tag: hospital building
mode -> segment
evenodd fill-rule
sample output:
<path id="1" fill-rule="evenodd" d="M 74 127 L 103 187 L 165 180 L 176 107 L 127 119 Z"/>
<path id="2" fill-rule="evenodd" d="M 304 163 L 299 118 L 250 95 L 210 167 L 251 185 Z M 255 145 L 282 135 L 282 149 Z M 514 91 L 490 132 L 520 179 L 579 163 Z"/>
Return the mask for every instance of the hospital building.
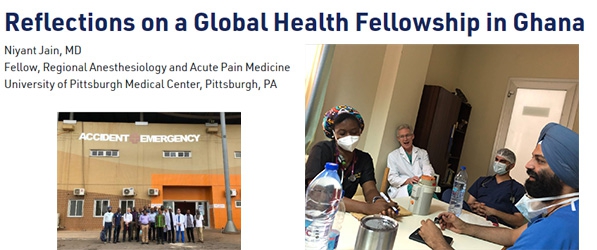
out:
<path id="1" fill-rule="evenodd" d="M 58 113 L 57 130 L 57 227 L 66 230 L 96 230 L 102 227 L 103 215 L 110 205 L 114 213 L 119 206 L 123 212 L 128 208 L 158 207 L 163 206 L 183 211 L 202 212 L 207 222 L 207 228 L 224 228 L 228 222 L 227 209 L 227 195 L 230 195 L 230 206 L 232 213 L 232 221 L 237 228 L 241 229 L 241 113 L 225 113 L 225 125 L 223 129 L 219 113 L 88 113 L 66 112 Z M 228 168 L 229 192 L 226 191 L 225 164 Z"/>

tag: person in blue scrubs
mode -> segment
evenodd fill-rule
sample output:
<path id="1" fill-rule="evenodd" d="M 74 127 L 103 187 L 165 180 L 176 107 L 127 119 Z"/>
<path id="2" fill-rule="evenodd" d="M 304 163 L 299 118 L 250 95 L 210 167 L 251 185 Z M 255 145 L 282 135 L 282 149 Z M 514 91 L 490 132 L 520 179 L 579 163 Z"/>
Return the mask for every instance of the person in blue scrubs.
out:
<path id="1" fill-rule="evenodd" d="M 515 229 L 502 227 L 484 226 L 466 223 L 449 211 L 438 214 L 440 227 L 436 226 L 433 220 L 422 220 L 419 234 L 431 249 L 453 249 L 444 239 L 441 230 L 448 229 L 454 232 L 471 236 L 505 246 L 508 250 L 523 249 L 579 249 L 579 137 L 577 133 L 557 123 L 549 123 L 542 129 L 536 146 L 531 154 L 532 158 L 525 166 L 529 177 L 525 183 L 526 195 L 516 204 L 517 208 L 529 222 Z"/>
<path id="2" fill-rule="evenodd" d="M 490 176 L 481 177 L 475 181 L 469 189 L 469 197 L 467 202 L 470 207 L 472 212 L 484 217 L 495 224 L 500 223 L 513 228 L 521 226 L 528 222 L 518 210 L 515 205 L 526 193 L 524 186 L 515 180 L 510 175 L 510 171 L 514 168 L 516 161 L 516 157 L 513 151 L 506 148 L 497 150 L 493 165 L 494 175 Z"/>

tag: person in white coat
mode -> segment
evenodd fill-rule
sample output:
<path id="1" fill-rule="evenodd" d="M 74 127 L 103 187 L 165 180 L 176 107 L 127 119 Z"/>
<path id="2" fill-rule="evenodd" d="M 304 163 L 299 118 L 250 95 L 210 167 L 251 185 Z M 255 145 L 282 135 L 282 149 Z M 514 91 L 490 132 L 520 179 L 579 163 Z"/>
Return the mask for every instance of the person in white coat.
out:
<path id="1" fill-rule="evenodd" d="M 195 226 L 196 234 L 198 238 L 198 242 L 204 243 L 203 232 L 204 216 L 200 213 L 199 209 L 197 209 L 195 217 Z"/>
<path id="2" fill-rule="evenodd" d="M 180 208 L 178 208 L 175 216 L 174 217 L 174 223 L 175 227 L 174 227 L 176 234 L 176 242 L 180 242 L 184 243 L 185 242 L 184 238 L 185 234 L 186 222 L 186 217 L 183 213 L 182 215 L 181 212 Z"/>
<path id="3" fill-rule="evenodd" d="M 165 232 L 164 236 L 164 240 L 169 243 L 174 243 L 173 226 L 173 215 L 170 207 L 164 209 L 165 220 L 165 224 L 164 231 Z"/>
<path id="4" fill-rule="evenodd" d="M 387 192 L 390 198 L 408 197 L 408 185 L 417 183 L 422 175 L 434 176 L 435 172 L 429 160 L 428 154 L 426 150 L 417 147 L 413 145 L 414 133 L 413 135 L 412 128 L 407 124 L 398 125 L 397 132 L 397 139 L 401 146 L 397 149 L 389 153 L 387 161 L 387 167 L 389 168 L 388 179 L 390 186 Z"/>

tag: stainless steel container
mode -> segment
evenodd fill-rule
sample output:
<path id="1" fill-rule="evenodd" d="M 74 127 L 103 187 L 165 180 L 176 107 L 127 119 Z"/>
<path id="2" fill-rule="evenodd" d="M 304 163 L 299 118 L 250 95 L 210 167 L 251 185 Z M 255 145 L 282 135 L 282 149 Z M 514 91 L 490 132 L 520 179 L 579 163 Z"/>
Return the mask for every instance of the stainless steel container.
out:
<path id="1" fill-rule="evenodd" d="M 398 222 L 390 217 L 382 215 L 370 215 L 362 218 L 360 227 L 359 228 L 354 249 L 357 250 L 389 250 L 393 248 L 398 228 Z"/>

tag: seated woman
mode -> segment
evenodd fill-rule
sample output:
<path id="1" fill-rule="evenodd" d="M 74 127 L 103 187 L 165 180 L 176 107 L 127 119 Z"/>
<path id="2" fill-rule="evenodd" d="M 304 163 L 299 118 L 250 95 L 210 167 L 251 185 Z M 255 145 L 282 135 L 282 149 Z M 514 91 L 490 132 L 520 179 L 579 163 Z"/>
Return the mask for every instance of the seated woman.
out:
<path id="1" fill-rule="evenodd" d="M 391 216 L 396 216 L 390 206 L 399 207 L 395 202 L 389 203 L 382 199 L 376 185 L 373 161 L 369 154 L 355 148 L 358 142 L 360 136 L 364 128 L 364 121 L 358 111 L 351 107 L 346 105 L 341 105 L 333 108 L 325 113 L 323 124 L 322 124 L 325 136 L 333 140 L 317 142 L 311 149 L 306 165 L 305 186 L 306 188 L 313 178 L 323 170 L 327 162 L 336 162 L 339 166 L 338 173 L 345 193 L 344 200 L 347 212 L 356 212 L 366 214 L 376 214 L 380 213 Z M 361 186 L 366 202 L 357 201 L 352 199 L 359 185 Z"/>

